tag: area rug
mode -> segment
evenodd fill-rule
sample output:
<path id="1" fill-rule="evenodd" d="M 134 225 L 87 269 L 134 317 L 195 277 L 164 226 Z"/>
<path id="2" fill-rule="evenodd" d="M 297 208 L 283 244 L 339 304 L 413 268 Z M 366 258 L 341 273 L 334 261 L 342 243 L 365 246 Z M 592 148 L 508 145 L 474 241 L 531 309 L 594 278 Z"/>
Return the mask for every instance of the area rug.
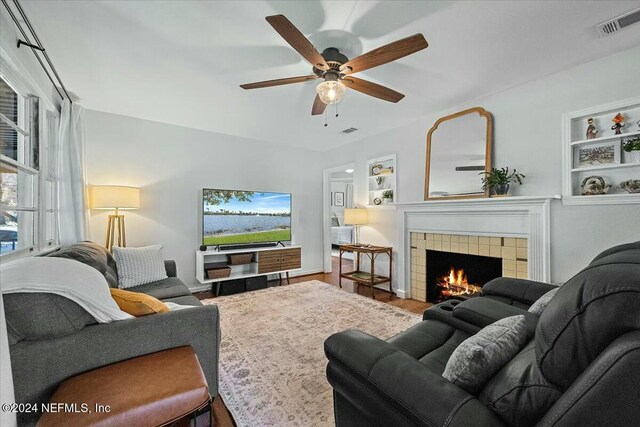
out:
<path id="1" fill-rule="evenodd" d="M 422 320 L 419 315 L 355 294 L 347 292 L 317 280 L 229 296 L 203 300 L 203 304 L 214 304 L 219 307 L 222 336 L 220 347 L 219 378 L 219 392 L 238 426 L 334 426 L 332 395 L 331 388 L 325 377 L 326 361 L 322 344 L 331 334 L 348 329 L 358 329 L 384 339 L 402 331 Z"/>

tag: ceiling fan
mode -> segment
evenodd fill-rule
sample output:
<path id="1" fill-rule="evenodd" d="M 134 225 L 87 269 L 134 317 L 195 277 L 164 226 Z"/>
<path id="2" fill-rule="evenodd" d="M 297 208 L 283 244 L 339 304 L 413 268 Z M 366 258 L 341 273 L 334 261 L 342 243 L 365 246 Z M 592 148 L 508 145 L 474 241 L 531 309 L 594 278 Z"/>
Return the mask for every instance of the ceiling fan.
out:
<path id="1" fill-rule="evenodd" d="M 327 104 L 335 104 L 341 101 L 344 95 L 346 87 L 383 100 L 395 103 L 404 98 L 403 94 L 381 85 L 351 76 L 352 74 L 391 62 L 426 48 L 428 44 L 423 35 L 419 33 L 380 47 L 350 60 L 336 48 L 330 47 L 326 49 L 320 54 L 306 37 L 283 15 L 273 15 L 265 18 L 274 29 L 299 53 L 312 65 L 313 74 L 302 76 L 271 80 L 239 85 L 244 89 L 255 89 L 303 82 L 320 78 L 325 80 L 317 86 L 315 99 L 313 103 L 311 114 L 318 115 L 323 113 Z"/>

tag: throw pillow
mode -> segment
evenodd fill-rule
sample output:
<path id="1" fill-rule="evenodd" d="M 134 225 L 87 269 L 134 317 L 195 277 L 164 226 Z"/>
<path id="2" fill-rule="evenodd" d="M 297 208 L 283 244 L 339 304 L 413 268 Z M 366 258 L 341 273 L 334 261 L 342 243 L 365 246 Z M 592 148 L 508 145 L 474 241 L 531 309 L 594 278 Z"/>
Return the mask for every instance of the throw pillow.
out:
<path id="1" fill-rule="evenodd" d="M 527 335 L 524 314 L 501 319 L 487 326 L 461 343 L 452 354 L 446 365 L 442 376 L 471 394 L 477 394 L 491 378 L 496 373 L 516 355 L 526 342 Z"/>
<path id="2" fill-rule="evenodd" d="M 162 245 L 154 245 L 146 247 L 132 248 L 113 247 L 113 254 L 116 262 L 118 273 L 118 288 L 125 289 L 165 279 L 168 277 L 165 268 L 162 253 Z"/>
<path id="3" fill-rule="evenodd" d="M 553 297 L 559 289 L 559 287 L 550 291 L 549 291 L 542 296 L 532 304 L 528 310 L 529 312 L 540 316 Z"/>
<path id="4" fill-rule="evenodd" d="M 138 317 L 152 314 L 169 312 L 170 310 L 168 306 L 156 298 L 146 294 L 111 288 L 110 291 L 112 297 L 121 310 L 133 316 Z"/>

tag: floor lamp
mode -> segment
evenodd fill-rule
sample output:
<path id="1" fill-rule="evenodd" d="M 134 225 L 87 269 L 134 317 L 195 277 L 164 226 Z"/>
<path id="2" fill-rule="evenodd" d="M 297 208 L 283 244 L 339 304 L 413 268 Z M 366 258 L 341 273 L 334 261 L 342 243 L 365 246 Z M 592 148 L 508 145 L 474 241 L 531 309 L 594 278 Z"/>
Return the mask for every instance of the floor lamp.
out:
<path id="1" fill-rule="evenodd" d="M 347 225 L 354 225 L 355 229 L 355 244 L 358 245 L 360 244 L 359 237 L 359 229 L 360 225 L 368 224 L 368 213 L 366 209 L 359 209 L 355 208 L 353 209 L 347 208 L 349 209 L 344 209 L 344 223 Z"/>
<path id="2" fill-rule="evenodd" d="M 118 186 L 93 186 L 91 189 L 91 209 L 115 210 L 115 214 L 109 214 L 106 235 L 105 247 L 111 252 L 114 245 L 122 247 L 126 247 L 126 240 L 124 216 L 118 212 L 121 210 L 139 209 L 140 205 L 140 190 L 134 187 Z"/>

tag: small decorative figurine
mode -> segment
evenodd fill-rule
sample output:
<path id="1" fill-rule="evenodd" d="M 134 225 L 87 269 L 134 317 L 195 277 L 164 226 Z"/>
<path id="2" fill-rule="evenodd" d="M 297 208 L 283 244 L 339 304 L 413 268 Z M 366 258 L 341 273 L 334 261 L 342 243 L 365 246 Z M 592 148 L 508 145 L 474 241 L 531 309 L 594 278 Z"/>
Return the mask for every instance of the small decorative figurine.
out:
<path id="1" fill-rule="evenodd" d="M 588 125 L 586 133 L 586 139 L 595 139 L 597 136 L 598 131 L 593 123 L 594 119 L 592 118 L 587 119 Z"/>
<path id="2" fill-rule="evenodd" d="M 615 117 L 611 120 L 615 123 L 614 124 L 610 129 L 615 130 L 615 134 L 618 135 L 618 134 L 622 134 L 621 129 L 625 126 L 624 121 L 624 117 L 621 113 L 617 113 Z"/>
<path id="3" fill-rule="evenodd" d="M 582 191 L 581 195 L 600 195 L 608 193 L 612 186 L 605 183 L 604 179 L 599 176 L 589 176 L 582 181 L 581 187 Z"/>

